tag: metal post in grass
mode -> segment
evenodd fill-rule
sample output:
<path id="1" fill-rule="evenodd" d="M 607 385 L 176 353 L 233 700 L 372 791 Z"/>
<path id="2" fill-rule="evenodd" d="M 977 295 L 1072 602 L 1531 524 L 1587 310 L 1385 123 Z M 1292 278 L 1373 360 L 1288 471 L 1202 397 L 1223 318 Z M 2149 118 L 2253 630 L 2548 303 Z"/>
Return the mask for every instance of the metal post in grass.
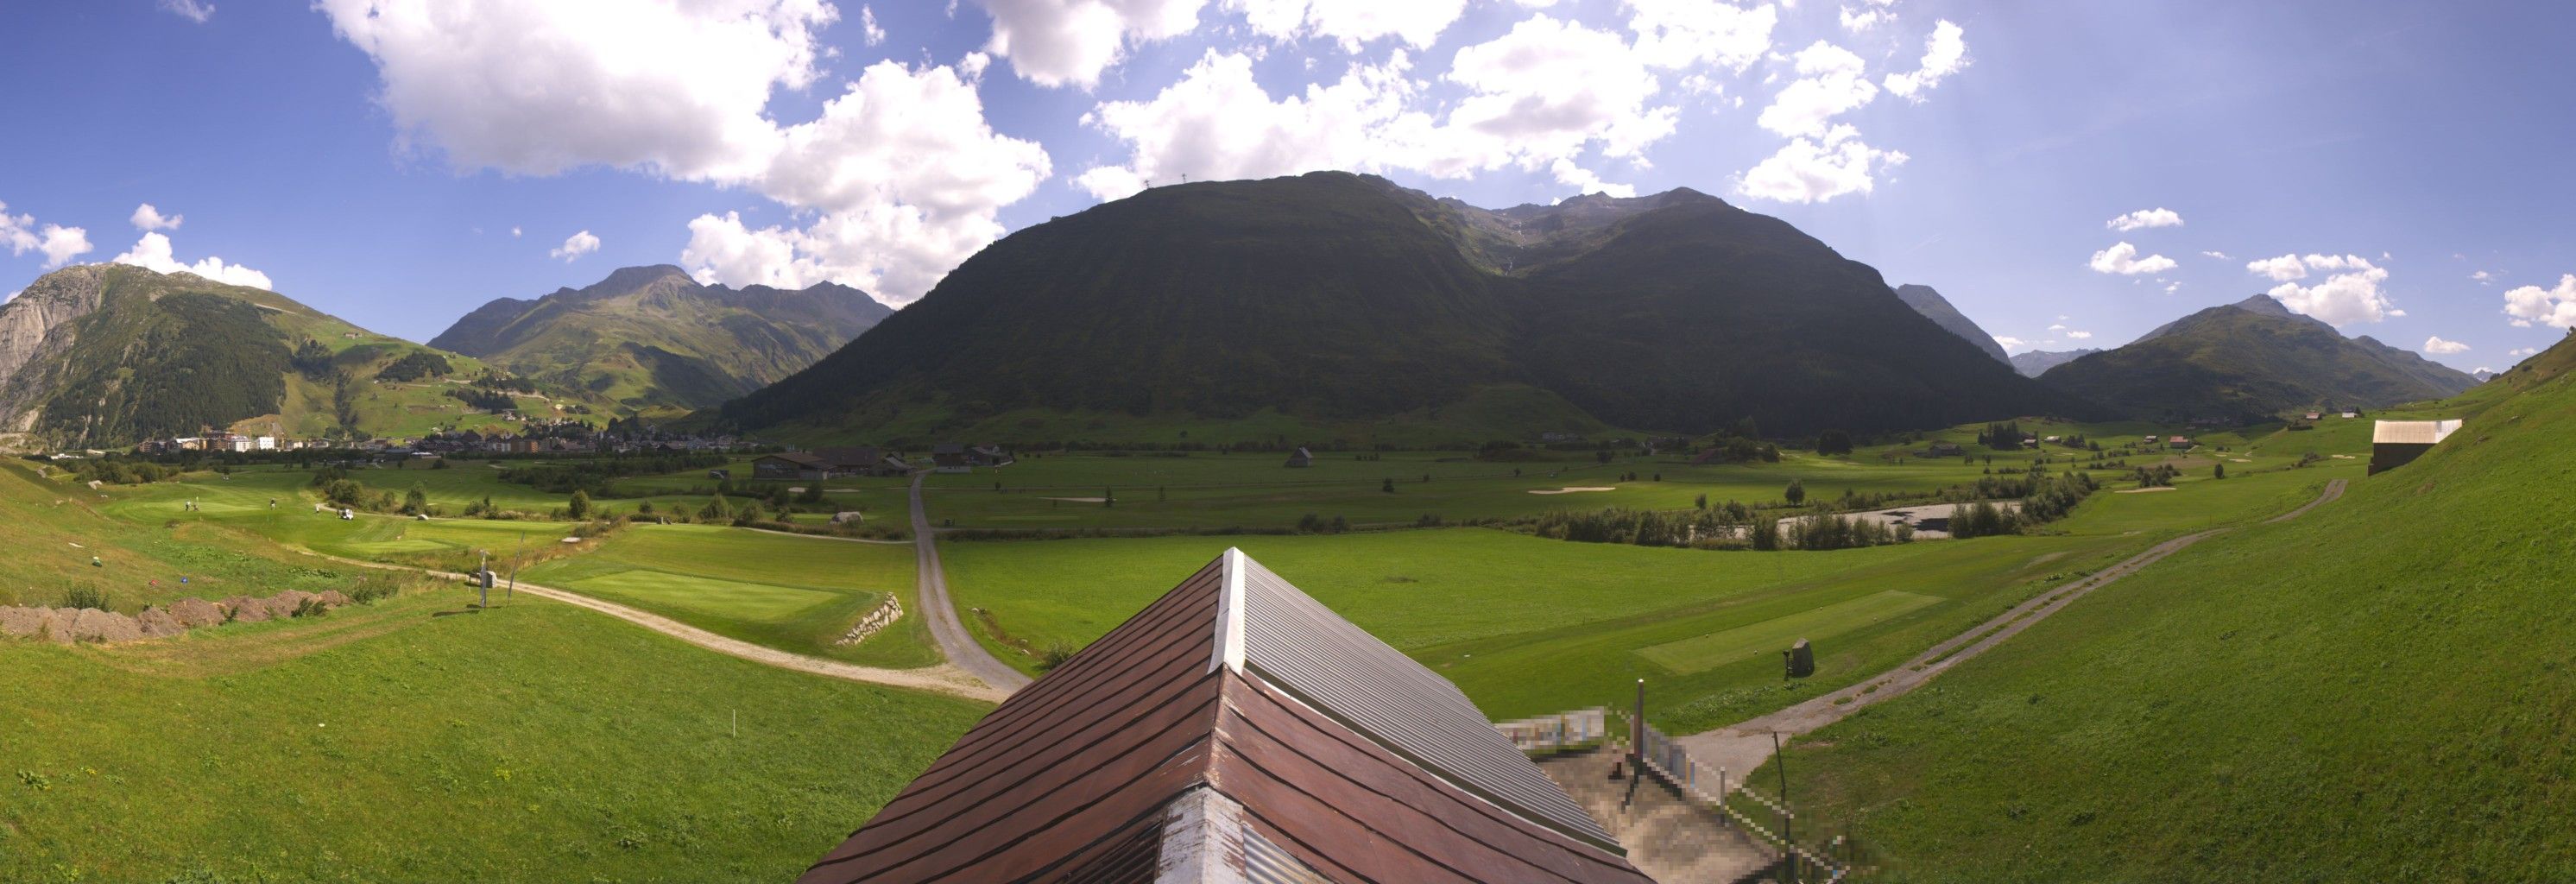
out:
<path id="1" fill-rule="evenodd" d="M 526 533 L 524 529 L 519 538 L 518 547 L 514 552 L 513 569 L 505 595 L 505 600 L 514 599 L 516 575 L 524 556 Z"/>
<path id="2" fill-rule="evenodd" d="M 1782 839 L 1788 848 L 1793 880 L 1799 877 L 1799 854 L 1794 841 L 1794 813 L 1790 799 L 1785 771 L 1785 757 L 1778 732 L 1774 729 L 1771 733 L 1775 748 L 1774 762 L 1779 772 L 1780 788 L 1780 808 L 1782 815 Z"/>

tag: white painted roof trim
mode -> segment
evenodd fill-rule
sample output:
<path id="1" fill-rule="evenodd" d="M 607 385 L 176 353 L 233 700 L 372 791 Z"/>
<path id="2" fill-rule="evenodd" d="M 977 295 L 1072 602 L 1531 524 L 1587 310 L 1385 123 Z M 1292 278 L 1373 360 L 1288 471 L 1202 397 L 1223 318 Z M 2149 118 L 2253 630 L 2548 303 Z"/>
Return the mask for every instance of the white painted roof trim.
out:
<path id="1" fill-rule="evenodd" d="M 1210 671 L 1223 667 L 1242 673 L 1245 659 L 1244 638 L 1246 555 L 1238 548 L 1228 548 L 1222 555 L 1222 583 Z"/>

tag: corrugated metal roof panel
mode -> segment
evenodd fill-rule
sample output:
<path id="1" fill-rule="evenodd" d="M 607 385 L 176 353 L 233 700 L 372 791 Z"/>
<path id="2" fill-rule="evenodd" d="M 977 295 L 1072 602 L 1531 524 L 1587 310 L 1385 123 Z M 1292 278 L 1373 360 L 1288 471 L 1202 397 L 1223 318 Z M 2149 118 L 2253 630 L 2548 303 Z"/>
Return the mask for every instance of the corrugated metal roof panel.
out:
<path id="1" fill-rule="evenodd" d="M 1479 797 L 1493 801 L 1562 832 L 1615 850 L 1618 842 L 1512 744 L 1454 684 L 1360 629 L 1257 563 L 1236 555 L 1244 570 L 1243 660 L 1258 674 L 1393 751 Z"/>

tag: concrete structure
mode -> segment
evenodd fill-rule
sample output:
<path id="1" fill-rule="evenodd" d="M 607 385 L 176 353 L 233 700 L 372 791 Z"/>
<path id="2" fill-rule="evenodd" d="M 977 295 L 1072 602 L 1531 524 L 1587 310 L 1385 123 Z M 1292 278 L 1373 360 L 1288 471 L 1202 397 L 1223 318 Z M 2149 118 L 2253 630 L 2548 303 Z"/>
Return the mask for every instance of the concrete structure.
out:
<path id="1" fill-rule="evenodd" d="M 2463 422 L 2457 419 L 2429 421 L 2376 421 L 2374 425 L 2372 456 L 2367 472 L 2372 475 L 2410 463 L 2460 428 Z"/>

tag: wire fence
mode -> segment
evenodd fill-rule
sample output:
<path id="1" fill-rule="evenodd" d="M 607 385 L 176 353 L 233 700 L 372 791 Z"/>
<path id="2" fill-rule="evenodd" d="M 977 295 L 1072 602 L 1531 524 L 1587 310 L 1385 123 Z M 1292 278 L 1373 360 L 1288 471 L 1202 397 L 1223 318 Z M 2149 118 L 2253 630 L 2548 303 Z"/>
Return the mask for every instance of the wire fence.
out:
<path id="1" fill-rule="evenodd" d="M 1780 798 L 1764 794 L 1744 780 L 1747 773 L 1708 765 L 1692 757 L 1687 748 L 1649 724 L 1639 725 L 1624 711 L 1608 715 L 1611 734 L 1609 744 L 1632 751 L 1640 766 L 1668 784 L 1688 800 L 1724 818 L 1789 860 L 1786 867 L 1792 881 L 1828 884 L 1853 880 L 1857 871 L 1874 867 L 1847 832 L 1824 835 L 1827 827 L 1800 818 L 1792 804 Z M 1638 745 L 1629 746 L 1630 727 L 1639 735 Z"/>

